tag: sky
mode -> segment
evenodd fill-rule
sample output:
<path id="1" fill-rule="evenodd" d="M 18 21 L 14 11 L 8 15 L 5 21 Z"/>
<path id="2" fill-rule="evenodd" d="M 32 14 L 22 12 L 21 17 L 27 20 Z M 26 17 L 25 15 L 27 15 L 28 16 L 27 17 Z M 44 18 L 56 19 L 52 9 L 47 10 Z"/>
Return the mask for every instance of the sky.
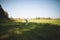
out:
<path id="1" fill-rule="evenodd" d="M 9 17 L 12 18 L 30 18 L 41 17 L 48 18 L 46 17 L 55 18 L 60 18 L 60 1 L 58 0 L 0 0 L 0 4 L 1 4 L 3 9 L 7 12 L 8 12 Z"/>

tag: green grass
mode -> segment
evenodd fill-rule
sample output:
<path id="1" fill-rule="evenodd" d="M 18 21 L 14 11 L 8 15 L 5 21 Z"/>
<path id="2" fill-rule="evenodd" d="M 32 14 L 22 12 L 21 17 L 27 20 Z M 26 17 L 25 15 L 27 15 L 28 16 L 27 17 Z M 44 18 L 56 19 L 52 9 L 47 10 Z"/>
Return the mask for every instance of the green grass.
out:
<path id="1" fill-rule="evenodd" d="M 29 20 L 29 22 L 41 23 L 47 23 L 56 24 L 60 25 L 60 20 L 56 19 L 58 20 L 54 19 L 56 20 L 52 19 L 47 20 L 49 19 L 36 19 L 34 20 Z"/>
<path id="2" fill-rule="evenodd" d="M 37 20 L 32 21 L 34 20 L 29 20 L 29 24 L 27 25 L 25 25 L 25 22 L 11 22 L 0 24 L 0 40 L 60 40 L 60 20 L 39 20 L 35 21 Z"/>

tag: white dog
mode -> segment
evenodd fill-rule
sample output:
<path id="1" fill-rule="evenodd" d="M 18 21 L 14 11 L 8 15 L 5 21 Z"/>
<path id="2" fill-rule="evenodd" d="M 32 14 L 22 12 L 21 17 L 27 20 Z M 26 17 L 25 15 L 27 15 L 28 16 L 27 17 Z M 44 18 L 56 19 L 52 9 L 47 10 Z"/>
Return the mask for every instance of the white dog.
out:
<path id="1" fill-rule="evenodd" d="M 26 23 L 25 25 L 28 25 L 28 21 L 29 20 L 25 19 Z"/>

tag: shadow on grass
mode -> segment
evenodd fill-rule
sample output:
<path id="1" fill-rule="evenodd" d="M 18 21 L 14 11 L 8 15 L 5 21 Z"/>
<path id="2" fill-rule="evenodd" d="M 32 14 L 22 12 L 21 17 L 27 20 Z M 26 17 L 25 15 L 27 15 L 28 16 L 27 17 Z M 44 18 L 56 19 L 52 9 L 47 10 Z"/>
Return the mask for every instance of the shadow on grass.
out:
<path id="1" fill-rule="evenodd" d="M 60 25 L 56 25 L 45 23 L 30 23 L 27 25 L 24 24 L 26 23 L 17 23 L 14 25 L 0 25 L 0 33 L 1 37 L 0 35 L 0 40 L 60 40 Z M 17 26 L 17 24 L 18 24 L 18 25 Z"/>

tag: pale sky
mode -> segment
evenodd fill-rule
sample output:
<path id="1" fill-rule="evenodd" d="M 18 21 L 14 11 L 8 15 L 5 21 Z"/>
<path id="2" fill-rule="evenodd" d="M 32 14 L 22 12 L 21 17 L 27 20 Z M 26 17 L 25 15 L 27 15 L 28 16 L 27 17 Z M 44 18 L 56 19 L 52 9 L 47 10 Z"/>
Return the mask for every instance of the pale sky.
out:
<path id="1" fill-rule="evenodd" d="M 60 18 L 60 1 L 58 0 L 0 0 L 0 4 L 1 4 L 3 9 L 8 12 L 9 16 L 9 17 L 18 18 L 28 18 L 41 17 L 47 17 L 56 18 Z"/>

